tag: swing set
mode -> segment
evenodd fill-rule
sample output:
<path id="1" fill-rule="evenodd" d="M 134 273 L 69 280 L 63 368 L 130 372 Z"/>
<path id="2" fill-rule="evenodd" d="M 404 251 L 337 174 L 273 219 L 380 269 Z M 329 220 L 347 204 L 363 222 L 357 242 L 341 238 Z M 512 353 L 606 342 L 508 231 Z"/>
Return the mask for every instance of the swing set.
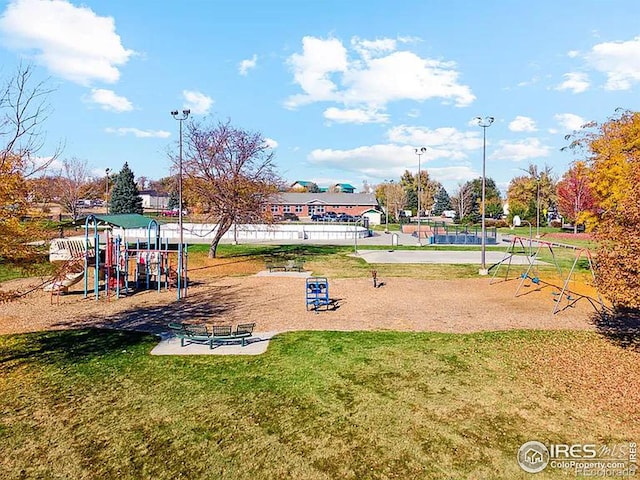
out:
<path id="1" fill-rule="evenodd" d="M 534 252 L 531 240 L 518 236 L 514 236 L 502 259 L 495 270 L 490 283 L 495 281 L 502 267 L 506 265 L 506 270 L 503 281 L 510 281 L 509 274 L 514 256 L 527 253 L 525 241 L 529 243 L 526 270 L 519 275 L 520 280 L 514 294 L 515 298 L 526 294 L 521 292 L 522 288 L 537 284 L 536 292 L 547 286 L 554 288 L 552 294 L 554 302 L 553 315 L 573 306 L 581 299 L 587 299 L 597 312 L 607 310 L 603 300 L 597 289 L 592 256 L 589 249 L 547 241 L 535 240 L 536 247 Z M 591 283 L 595 290 L 597 301 L 591 296 L 585 293 L 580 293 L 577 288 L 576 271 L 577 267 L 581 265 L 585 260 L 590 274 Z M 539 258 L 541 253 L 549 255 L 559 277 L 562 287 L 549 281 L 543 280 L 538 267 L 544 263 Z M 571 249 L 574 254 L 573 262 L 568 274 L 564 275 L 556 253 L 556 249 Z M 567 303 L 562 306 L 563 300 Z"/>

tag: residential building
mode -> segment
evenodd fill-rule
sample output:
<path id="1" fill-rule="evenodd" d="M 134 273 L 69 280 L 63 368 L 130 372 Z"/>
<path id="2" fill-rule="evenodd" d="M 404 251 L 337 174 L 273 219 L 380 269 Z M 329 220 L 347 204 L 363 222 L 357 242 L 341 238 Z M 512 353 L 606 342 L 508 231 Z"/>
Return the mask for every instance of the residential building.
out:
<path id="1" fill-rule="evenodd" d="M 339 192 L 344 193 L 350 193 L 350 194 L 355 192 L 355 187 L 347 183 L 339 183 L 335 185 L 334 184 L 334 189 Z"/>
<path id="2" fill-rule="evenodd" d="M 307 191 L 313 186 L 318 187 L 320 192 L 325 192 L 332 191 L 336 193 L 355 193 L 356 188 L 350 184 L 346 183 L 339 183 L 334 185 L 330 187 L 321 187 L 313 182 L 309 181 L 299 180 L 290 185 L 290 190 L 294 190 Z"/>
<path id="3" fill-rule="evenodd" d="M 169 196 L 165 194 L 161 194 L 153 190 L 144 190 L 139 192 L 139 194 L 142 199 L 142 205 L 144 209 L 157 210 L 161 210 L 166 208 L 168 204 L 169 200 Z"/>
<path id="4" fill-rule="evenodd" d="M 264 208 L 270 209 L 272 215 L 283 215 L 286 213 L 292 213 L 300 217 L 310 217 L 315 214 L 322 214 L 326 212 L 330 212 L 343 213 L 355 216 L 372 209 L 379 209 L 378 203 L 374 194 L 362 193 L 312 193 L 284 192 L 279 194 L 277 200 Z"/>

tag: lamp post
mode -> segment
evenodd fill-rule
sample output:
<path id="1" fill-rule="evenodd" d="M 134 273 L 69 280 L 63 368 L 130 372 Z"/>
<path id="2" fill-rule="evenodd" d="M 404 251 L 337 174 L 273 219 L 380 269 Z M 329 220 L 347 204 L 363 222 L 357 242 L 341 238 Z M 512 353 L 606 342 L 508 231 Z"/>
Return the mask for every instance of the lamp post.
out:
<path id="1" fill-rule="evenodd" d="M 537 188 L 536 195 L 536 238 L 540 238 L 540 181 L 541 179 L 539 174 L 537 174 L 536 179 L 536 184 Z"/>
<path id="2" fill-rule="evenodd" d="M 427 151 L 426 147 L 421 147 L 419 148 L 415 148 L 415 152 L 418 156 L 418 192 L 417 205 L 418 227 L 418 246 L 422 246 L 421 239 L 421 156 Z"/>
<path id="3" fill-rule="evenodd" d="M 106 172 L 105 181 L 106 185 L 105 186 L 105 195 L 106 201 L 105 206 L 106 204 L 106 213 L 108 216 L 109 210 L 109 174 L 111 170 L 110 168 L 106 168 L 105 171 Z"/>
<path id="4" fill-rule="evenodd" d="M 389 227 L 388 229 L 389 221 L 389 209 L 390 205 L 389 198 L 389 188 L 390 184 L 393 184 L 393 180 L 388 180 L 390 181 L 384 181 L 386 182 L 385 187 L 386 207 L 385 218 L 385 233 L 388 234 L 389 232 Z"/>
<path id="5" fill-rule="evenodd" d="M 184 109 L 180 117 L 178 110 L 171 111 L 171 115 L 179 122 L 179 162 L 178 185 L 179 207 L 178 216 L 179 239 L 178 254 L 178 272 L 177 285 L 178 299 L 181 299 L 181 285 L 183 273 L 183 247 L 184 243 L 183 238 L 183 203 L 182 188 L 183 166 L 183 136 L 182 132 L 183 128 L 183 121 L 187 119 L 190 113 L 190 109 Z"/>
<path id="6" fill-rule="evenodd" d="M 479 275 L 488 275 L 488 270 L 486 267 L 486 230 L 485 219 L 486 173 L 486 130 L 494 121 L 494 117 L 489 116 L 485 117 L 476 117 L 474 119 L 483 130 L 483 149 L 482 172 L 482 191 L 481 226 L 481 267 L 479 271 Z"/>

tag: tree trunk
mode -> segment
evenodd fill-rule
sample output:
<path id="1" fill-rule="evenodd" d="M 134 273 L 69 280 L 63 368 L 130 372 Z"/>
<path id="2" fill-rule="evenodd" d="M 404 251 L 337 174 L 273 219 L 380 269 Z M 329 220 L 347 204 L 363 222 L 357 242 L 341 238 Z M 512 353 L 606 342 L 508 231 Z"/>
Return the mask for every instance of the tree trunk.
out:
<path id="1" fill-rule="evenodd" d="M 233 223 L 233 220 L 229 217 L 224 216 L 219 219 L 218 223 L 218 227 L 215 234 L 210 247 L 209 254 L 209 258 L 216 258 L 216 252 L 219 242 L 226 232 L 229 230 Z"/>

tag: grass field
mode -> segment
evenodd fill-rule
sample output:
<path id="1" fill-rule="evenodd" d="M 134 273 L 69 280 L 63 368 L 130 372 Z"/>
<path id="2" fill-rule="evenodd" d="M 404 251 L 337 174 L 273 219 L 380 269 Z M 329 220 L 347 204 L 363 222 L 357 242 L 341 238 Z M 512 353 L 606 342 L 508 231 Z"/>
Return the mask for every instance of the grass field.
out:
<path id="1" fill-rule="evenodd" d="M 264 267 L 264 258 L 271 256 L 280 256 L 288 258 L 305 258 L 305 268 L 311 270 L 314 275 L 329 276 L 333 278 L 355 278 L 369 277 L 374 268 L 381 277 L 408 277 L 420 279 L 463 278 L 477 278 L 479 265 L 462 264 L 370 264 L 360 258 L 353 256 L 353 247 L 347 246 L 317 245 L 232 245 L 224 244 L 219 246 L 218 255 L 220 259 L 243 259 L 254 262 L 256 271 Z M 575 250 L 566 248 L 553 248 L 554 259 L 549 248 L 541 248 L 538 259 L 549 264 L 537 267 L 536 275 L 548 282 L 561 286 L 569 273 L 575 258 Z M 577 264 L 575 273 L 572 277 L 572 282 L 592 283 L 588 263 L 584 257 Z M 192 264 L 196 265 L 205 264 L 209 246 L 203 245 L 195 245 L 189 249 Z M 447 251 L 480 251 L 480 246 L 451 246 L 440 245 L 427 247 L 430 250 Z M 506 252 L 507 244 L 499 246 L 488 246 L 487 251 Z M 388 250 L 389 246 L 367 246 L 366 249 L 375 249 Z M 427 249 L 424 247 L 411 247 L 398 248 L 402 250 Z M 511 272 L 512 277 L 525 268 L 519 267 Z M 519 249 L 518 253 L 527 254 L 529 249 Z M 557 272 L 556 262 L 563 274 Z M 501 273 L 507 273 L 505 268 Z"/>
<path id="2" fill-rule="evenodd" d="M 84 330 L 0 337 L 0 478 L 208 479 L 386 479 L 531 478 L 519 469 L 514 456 L 525 441 L 619 443 L 639 439 L 640 393 L 636 378 L 638 354 L 615 346 L 596 334 L 583 332 L 513 332 L 461 335 L 364 332 L 297 332 L 275 337 L 266 354 L 256 357 L 155 357 L 148 354 L 157 340 L 147 334 Z M 558 471 L 538 474 L 536 479 L 558 478 Z"/>

